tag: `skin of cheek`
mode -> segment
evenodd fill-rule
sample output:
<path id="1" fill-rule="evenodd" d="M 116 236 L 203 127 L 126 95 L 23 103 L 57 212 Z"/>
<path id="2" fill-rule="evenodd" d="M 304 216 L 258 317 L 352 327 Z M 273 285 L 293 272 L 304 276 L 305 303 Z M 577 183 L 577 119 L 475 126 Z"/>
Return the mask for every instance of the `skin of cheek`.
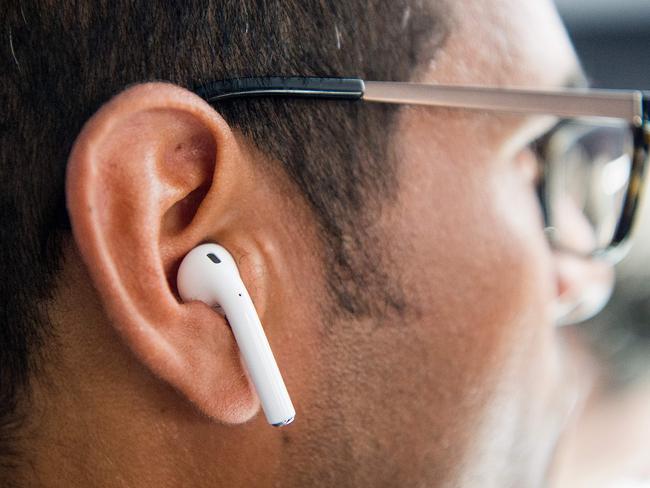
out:
<path id="1" fill-rule="evenodd" d="M 428 121 L 415 110 L 408 112 L 404 140 L 401 144 L 399 204 L 386 209 L 376 231 L 384 236 L 386 262 L 402 263 L 392 274 L 405 291 L 408 307 L 404 320 L 394 319 L 382 325 L 367 326 L 364 365 L 364 385 L 353 381 L 356 391 L 363 391 L 358 406 L 357 438 L 378 443 L 392 455 L 372 470 L 398 470 L 397 466 L 410 466 L 412 481 L 423 478 L 438 482 L 450 477 L 458 460 L 465 458 L 468 465 L 489 467 L 493 473 L 505 459 L 512 459 L 518 439 L 535 438 L 542 405 L 547 404 L 549 378 L 555 356 L 552 326 L 548 308 L 552 296 L 553 274 L 532 187 L 511 163 L 491 160 L 496 152 L 488 138 L 475 140 L 471 147 L 450 146 L 472 122 L 451 114 L 443 114 L 446 124 L 433 136 Z M 512 416 L 490 418 L 501 407 L 507 407 Z M 484 462 L 487 449 L 497 452 Z M 372 437 L 372 432 L 383 432 L 382 438 Z M 496 437 L 496 432 L 510 433 Z"/>
<path id="2" fill-rule="evenodd" d="M 555 279 L 552 255 L 542 231 L 543 225 L 533 183 L 527 176 L 525 170 L 508 160 L 483 163 L 491 169 L 485 180 L 490 199 L 489 214 L 495 245 L 500 239 L 503 263 L 494 270 L 494 280 L 508 280 L 516 291 L 501 297 L 501 301 L 512 300 L 513 311 L 510 317 L 500 323 L 493 333 L 500 337 L 503 346 L 498 373 L 491 400 L 486 402 L 484 420 L 478 432 L 476 445 L 484 444 L 484 448 L 475 450 L 473 456 L 480 457 L 480 461 L 473 463 L 476 474 L 466 482 L 486 479 L 496 471 L 509 477 L 501 482 L 524 486 L 534 486 L 544 479 L 558 437 L 575 398 L 572 392 L 558 387 L 562 380 L 569 384 L 568 377 L 561 378 L 560 371 L 564 370 L 563 348 L 558 339 L 553 318 Z"/>
<path id="3" fill-rule="evenodd" d="M 299 426 L 286 454 L 314 460 L 305 471 L 296 462 L 295 485 L 397 486 L 422 483 L 440 486 L 462 480 L 473 482 L 493 478 L 496 473 L 514 473 L 515 479 L 522 479 L 509 465 L 514 459 L 521 463 L 521 471 L 539 471 L 530 467 L 544 462 L 533 459 L 520 460 L 518 439 L 538 441 L 549 403 L 555 346 L 548 308 L 553 288 L 552 270 L 533 188 L 514 163 L 495 160 L 490 131 L 470 146 L 452 145 L 471 124 L 485 124 L 487 120 L 469 121 L 464 116 L 442 111 L 416 109 L 404 111 L 398 146 L 398 201 L 383 208 L 375 227 L 367 230 L 380 248 L 380 264 L 404 293 L 406 308 L 402 315 L 392 314 L 361 320 L 347 320 L 334 316 L 323 326 L 318 366 L 312 365 L 313 396 L 302 406 L 310 411 L 309 421 Z M 437 124 L 439 132 L 432 134 L 432 121 L 442 118 L 446 124 Z M 549 453 L 532 451 L 532 458 L 547 459 Z"/>

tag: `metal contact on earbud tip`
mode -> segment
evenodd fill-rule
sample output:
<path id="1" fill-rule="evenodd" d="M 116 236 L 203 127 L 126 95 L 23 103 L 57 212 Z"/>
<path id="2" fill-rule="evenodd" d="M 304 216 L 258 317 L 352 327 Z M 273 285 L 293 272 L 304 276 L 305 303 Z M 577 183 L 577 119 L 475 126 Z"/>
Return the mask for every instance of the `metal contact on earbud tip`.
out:
<path id="1" fill-rule="evenodd" d="M 291 423 L 292 423 L 295 418 L 295 416 L 288 418 L 287 420 L 272 424 L 272 426 L 276 427 L 280 427 L 285 426 Z"/>

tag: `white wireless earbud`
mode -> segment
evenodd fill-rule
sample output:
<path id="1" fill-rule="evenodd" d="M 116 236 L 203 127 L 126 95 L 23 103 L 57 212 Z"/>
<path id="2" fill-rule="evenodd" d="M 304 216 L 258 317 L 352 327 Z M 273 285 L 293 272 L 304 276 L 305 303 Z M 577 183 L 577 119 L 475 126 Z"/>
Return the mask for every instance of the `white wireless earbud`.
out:
<path id="1" fill-rule="evenodd" d="M 291 423 L 295 416 L 295 411 L 253 303 L 241 278 L 234 259 L 226 249 L 216 244 L 203 244 L 196 247 L 185 256 L 178 270 L 177 285 L 179 293 L 183 301 L 199 300 L 212 307 L 220 306 L 228 319 L 246 368 L 255 387 L 268 422 L 275 426 L 282 426 Z"/>

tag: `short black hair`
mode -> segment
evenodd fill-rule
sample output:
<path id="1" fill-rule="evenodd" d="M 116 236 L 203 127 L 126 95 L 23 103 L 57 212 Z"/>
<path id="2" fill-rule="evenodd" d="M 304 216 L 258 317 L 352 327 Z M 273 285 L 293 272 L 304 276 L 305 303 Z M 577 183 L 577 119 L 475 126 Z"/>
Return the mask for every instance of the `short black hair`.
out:
<path id="1" fill-rule="evenodd" d="M 206 0 L 137 2 L 132 0 L 65 1 L 37 0 L 3 3 L 2 70 L 0 74 L 1 125 L 0 136 L 0 277 L 1 314 L 0 324 L 0 463 L 11 453 L 11 435 L 18 433 L 20 402 L 28 398 L 28 380 L 39 369 L 41 345 L 54 333 L 46 313 L 62 258 L 62 243 L 70 231 L 64 200 L 64 174 L 69 151 L 82 125 L 104 102 L 130 84 L 153 80 L 169 81 L 190 89 L 214 80 L 238 77 L 280 75 L 317 76 L 350 76 L 373 80 L 409 80 L 420 65 L 431 57 L 445 38 L 447 9 L 441 7 L 443 0 L 347 0 Z M 273 161 L 279 161 L 312 209 L 332 259 L 331 291 L 343 311 L 352 314 L 369 313 L 370 303 L 360 291 L 369 287 L 372 280 L 363 273 L 349 272 L 357 265 L 363 265 L 369 257 L 355 239 L 363 227 L 364 210 L 391 192 L 394 168 L 385 155 L 397 108 L 341 101 L 259 99 L 225 102 L 216 107 L 229 123 L 243 133 Z M 399 298 L 392 298 L 392 306 L 400 308 Z"/>

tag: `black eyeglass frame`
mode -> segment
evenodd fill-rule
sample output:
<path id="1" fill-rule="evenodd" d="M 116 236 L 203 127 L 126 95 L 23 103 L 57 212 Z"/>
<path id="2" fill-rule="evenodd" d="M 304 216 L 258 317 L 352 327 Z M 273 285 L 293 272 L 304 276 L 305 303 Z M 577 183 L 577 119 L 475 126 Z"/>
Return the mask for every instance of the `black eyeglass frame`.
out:
<path id="1" fill-rule="evenodd" d="M 627 121 L 633 135 L 634 147 L 628 187 L 623 202 L 622 210 L 611 241 L 607 245 L 588 254 L 587 256 L 619 261 L 627 251 L 643 189 L 650 144 L 650 98 L 641 91 L 579 89 L 539 90 L 470 86 L 452 86 L 403 82 L 366 81 L 356 78 L 275 76 L 271 77 L 238 78 L 211 82 L 196 89 L 196 93 L 211 104 L 238 98 L 259 97 L 293 97 L 344 100 L 443 107 L 505 112 L 549 115 L 565 118 L 582 118 L 586 117 L 620 119 Z M 553 244 L 553 227 L 547 227 L 547 231 Z M 544 208 L 544 218 L 548 223 L 548 211 Z"/>

